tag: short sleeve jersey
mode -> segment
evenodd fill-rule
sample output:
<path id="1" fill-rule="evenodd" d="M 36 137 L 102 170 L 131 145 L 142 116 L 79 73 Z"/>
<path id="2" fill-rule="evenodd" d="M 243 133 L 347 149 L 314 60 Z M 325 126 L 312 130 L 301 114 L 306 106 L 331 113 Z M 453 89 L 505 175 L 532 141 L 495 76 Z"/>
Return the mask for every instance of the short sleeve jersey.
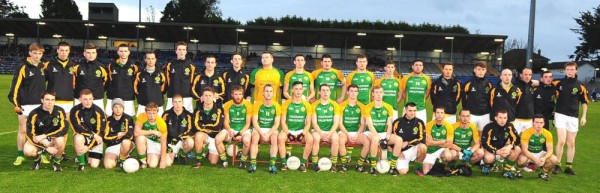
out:
<path id="1" fill-rule="evenodd" d="M 372 121 L 373 125 L 378 133 L 383 133 L 387 132 L 387 119 L 391 117 L 393 114 L 393 108 L 389 105 L 385 103 L 380 107 L 379 108 L 375 107 L 374 102 L 367 104 L 365 108 L 367 110 L 363 111 L 363 115 L 366 119 L 370 118 Z"/>
<path id="2" fill-rule="evenodd" d="M 267 106 L 262 103 L 264 102 L 258 102 L 253 105 L 252 112 L 253 116 L 258 116 L 258 123 L 260 128 L 271 128 L 273 127 L 276 116 L 280 116 L 281 112 L 281 108 L 279 104 L 275 102 L 270 106 Z"/>
<path id="3" fill-rule="evenodd" d="M 353 71 L 353 72 L 349 74 L 346 80 L 346 85 L 354 84 L 358 86 L 358 101 L 359 101 L 364 104 L 369 104 L 371 101 L 371 90 L 374 84 L 375 80 L 375 76 L 372 72 L 368 71 L 364 72 Z"/>
<path id="4" fill-rule="evenodd" d="M 254 89 L 253 96 L 254 101 L 263 101 L 264 97 L 263 94 L 263 90 L 265 85 L 269 84 L 273 85 L 274 89 L 274 94 L 273 101 L 279 101 L 281 98 L 280 88 L 284 80 L 284 76 L 283 72 L 278 69 L 274 68 L 269 69 L 257 68 L 251 74 L 250 79 L 250 83 L 254 85 Z"/>
<path id="5" fill-rule="evenodd" d="M 314 83 L 315 87 L 319 87 L 322 84 L 328 84 L 329 87 L 332 92 L 330 96 L 330 99 L 335 100 L 339 97 L 337 92 L 336 92 L 338 88 L 339 88 L 338 83 L 346 82 L 346 80 L 343 75 L 341 71 L 332 68 L 330 71 L 323 71 L 323 69 L 318 69 L 312 72 L 312 75 L 314 79 Z M 317 94 L 316 99 L 320 99 L 320 95 Z"/>
<path id="6" fill-rule="evenodd" d="M 366 110 L 364 105 L 363 105 L 359 102 L 357 102 L 357 104 L 353 106 L 349 105 L 349 104 L 348 100 L 347 100 L 340 104 L 341 118 L 341 122 L 348 132 L 357 132 L 359 128 L 363 110 Z"/>
<path id="7" fill-rule="evenodd" d="M 306 121 L 312 114 L 312 106 L 307 101 L 303 100 L 299 103 L 294 103 L 293 100 L 286 100 L 282 106 L 282 114 L 285 114 L 286 119 L 286 123 L 288 127 L 288 130 L 293 131 L 297 131 L 302 130 L 305 126 Z"/>
<path id="8" fill-rule="evenodd" d="M 317 124 L 322 131 L 329 131 L 332 129 L 334 121 L 334 116 L 340 114 L 339 109 L 340 111 L 340 109 L 337 103 L 332 100 L 328 100 L 327 104 L 322 104 L 320 100 L 316 101 L 312 104 L 314 114 L 316 115 L 317 119 Z"/>
<path id="9" fill-rule="evenodd" d="M 224 104 L 224 114 L 228 116 L 229 118 L 229 127 L 235 131 L 239 131 L 245 126 L 246 122 L 246 117 L 251 117 L 252 115 L 252 105 L 246 100 L 242 100 L 242 104 L 238 106 L 238 104 L 237 106 L 232 99 Z"/>
<path id="10" fill-rule="evenodd" d="M 428 90 L 429 90 L 431 83 L 430 77 L 424 74 L 420 76 L 416 76 L 412 73 L 403 77 L 401 81 L 401 88 L 406 94 L 407 99 L 405 100 L 408 102 L 413 102 L 417 104 L 417 110 L 425 110 L 425 98 Z"/>
<path id="11" fill-rule="evenodd" d="M 303 83 L 304 90 L 303 95 L 303 96 L 308 97 L 310 91 L 310 87 L 312 87 L 313 82 L 313 78 L 311 74 L 307 71 L 305 71 L 302 73 L 297 73 L 293 70 L 285 74 L 284 85 L 288 85 L 288 90 L 284 92 L 288 92 L 291 96 L 292 87 L 292 84 L 297 81 L 299 81 Z"/>
<path id="12" fill-rule="evenodd" d="M 382 77 L 375 82 L 375 85 L 379 85 L 383 88 L 384 92 L 383 99 L 384 102 L 390 105 L 395 109 L 393 110 L 398 110 L 398 104 L 397 102 L 398 98 L 398 94 L 400 91 L 400 85 L 401 79 L 395 78 L 386 78 Z"/>
<path id="13" fill-rule="evenodd" d="M 451 124 L 445 121 L 444 120 L 440 126 L 437 125 L 435 120 L 432 120 L 426 124 L 426 135 L 428 136 L 432 136 L 433 140 L 437 141 L 440 140 L 446 140 L 449 138 L 453 138 L 454 133 L 450 132 L 449 131 L 453 130 Z M 433 153 L 442 147 L 438 146 L 428 146 L 427 151 L 427 153 Z"/>
<path id="14" fill-rule="evenodd" d="M 150 123 L 148 120 L 146 113 L 141 114 L 137 116 L 136 124 L 142 124 L 142 130 L 151 131 L 159 131 L 163 137 L 167 135 L 167 125 L 165 121 L 159 116 L 157 115 L 155 124 Z M 155 135 L 149 135 L 151 136 L 146 136 L 147 138 L 148 139 L 155 142 L 160 143 L 160 137 L 159 137 Z"/>
<path id="15" fill-rule="evenodd" d="M 469 127 L 468 128 L 464 128 L 460 127 L 460 122 L 456 122 L 453 126 L 452 130 L 449 132 L 453 133 L 453 144 L 454 144 L 463 149 L 467 149 L 471 146 L 472 142 L 476 142 L 480 141 L 480 137 L 479 132 L 475 124 L 471 123 L 469 123 Z"/>
<path id="16" fill-rule="evenodd" d="M 541 134 L 536 136 L 534 128 L 530 128 L 526 130 L 521 134 L 521 144 L 528 144 L 528 150 L 532 153 L 538 153 L 546 150 L 546 146 L 549 142 L 549 144 L 553 144 L 553 139 L 552 135 L 548 130 L 544 129 L 541 130 Z"/>

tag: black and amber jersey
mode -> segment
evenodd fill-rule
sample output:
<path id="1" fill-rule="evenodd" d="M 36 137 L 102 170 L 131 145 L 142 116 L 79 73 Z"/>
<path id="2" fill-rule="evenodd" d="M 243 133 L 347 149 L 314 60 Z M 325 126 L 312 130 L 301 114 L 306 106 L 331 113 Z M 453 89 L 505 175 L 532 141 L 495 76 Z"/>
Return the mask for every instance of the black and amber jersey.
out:
<path id="1" fill-rule="evenodd" d="M 107 124 L 104 133 L 103 139 L 105 143 L 109 146 L 120 144 L 124 140 L 132 140 L 134 131 L 133 127 L 134 127 L 135 123 L 132 117 L 126 114 L 123 114 L 120 119 L 116 120 L 114 116 L 107 117 Z M 124 132 L 126 133 L 123 137 L 118 137 L 118 133 Z"/>
<path id="2" fill-rule="evenodd" d="M 503 109 L 507 111 L 508 116 L 508 120 L 512 122 L 515 120 L 516 108 L 521 96 L 521 90 L 517 87 L 511 84 L 508 89 L 502 87 L 501 82 L 498 86 L 492 89 L 489 96 L 490 100 L 490 105 L 492 108 L 492 113 L 490 113 L 490 119 L 492 120 L 498 110 Z"/>
<path id="3" fill-rule="evenodd" d="M 403 151 L 413 146 L 415 146 L 421 143 L 425 144 L 425 133 L 426 131 L 424 122 L 418 118 L 408 119 L 404 116 L 397 119 L 392 123 L 392 133 L 397 135 L 401 137 L 404 142 L 408 142 L 408 145 L 401 150 Z"/>
<path id="4" fill-rule="evenodd" d="M 106 124 L 106 120 L 105 115 L 101 108 L 92 103 L 92 108 L 84 108 L 82 104 L 77 104 L 79 105 L 74 106 L 70 113 L 70 124 L 75 134 L 79 134 L 83 135 L 87 137 L 91 136 L 92 134 L 97 135 L 103 136 L 105 130 Z"/>
<path id="5" fill-rule="evenodd" d="M 195 99 L 199 99 L 202 95 L 202 91 L 204 88 L 211 87 L 215 90 L 215 94 L 216 94 L 218 98 L 223 99 L 225 90 L 225 85 L 222 77 L 216 72 L 214 72 L 212 76 L 208 76 L 204 71 L 195 76 L 192 87 L 192 92 Z"/>
<path id="6" fill-rule="evenodd" d="M 75 70 L 74 66 L 77 65 L 69 59 L 65 60 L 61 60 L 55 57 L 45 63 L 44 67 L 46 78 L 48 82 L 47 86 L 47 90 L 51 90 L 56 92 L 56 100 L 69 101 L 74 101 L 74 78 L 73 80 Z"/>
<path id="7" fill-rule="evenodd" d="M 89 89 L 93 92 L 93 96 L 95 100 L 104 98 L 104 92 L 105 84 L 107 80 L 107 73 L 103 64 L 97 61 L 84 61 L 74 67 L 75 75 L 74 73 L 75 84 L 74 97 L 79 99 L 79 93 L 84 89 Z"/>
<path id="8" fill-rule="evenodd" d="M 434 108 L 440 106 L 445 107 L 446 114 L 456 114 L 457 110 L 457 106 L 460 101 L 461 92 L 462 89 L 461 84 L 458 79 L 453 78 L 447 79 L 441 76 L 432 83 L 432 87 L 430 91 L 430 97 Z"/>
<path id="9" fill-rule="evenodd" d="M 482 135 L 482 139 L 481 139 L 483 147 L 488 151 L 493 153 L 508 144 L 515 146 L 520 145 L 520 141 L 519 136 L 516 131 L 512 123 L 508 122 L 503 126 L 498 125 L 495 121 L 489 123 L 483 128 Z"/>
<path id="10" fill-rule="evenodd" d="M 187 60 L 177 60 L 167 64 L 165 69 L 167 90 L 167 97 L 171 98 L 173 95 L 178 94 L 182 95 L 184 97 L 192 97 L 192 84 L 195 77 L 196 69 L 193 63 Z"/>
<path id="11" fill-rule="evenodd" d="M 556 113 L 558 113 L 573 117 L 579 117 L 579 103 L 588 104 L 589 100 L 588 96 L 588 92 L 585 86 L 579 81 L 575 78 L 569 78 L 565 77 L 565 79 L 561 81 L 556 81 L 555 84 L 557 91 Z"/>
<path id="12" fill-rule="evenodd" d="M 239 85 L 243 87 L 245 92 L 244 94 L 244 98 L 250 97 L 251 96 L 251 92 L 248 88 L 249 83 L 249 79 L 250 77 L 248 73 L 244 72 L 244 68 L 243 68 L 238 71 L 236 71 L 232 68 L 230 68 L 230 69 L 223 73 L 222 78 L 225 84 L 225 85 L 224 101 L 229 101 L 232 99 L 231 94 L 232 89 L 234 85 Z"/>
<path id="13" fill-rule="evenodd" d="M 34 137 L 40 135 L 45 135 L 50 138 L 60 137 L 66 135 L 68 131 L 66 125 L 66 118 L 65 112 L 62 108 L 58 106 L 54 106 L 51 112 L 44 110 L 42 106 L 39 106 L 31 112 L 30 116 L 28 116 L 26 126 L 26 135 L 27 139 L 31 144 L 44 149 L 44 144 L 34 143 L 33 140 Z"/>
<path id="14" fill-rule="evenodd" d="M 163 113 L 162 118 L 166 122 L 168 131 L 167 140 L 168 142 L 177 141 L 182 138 L 188 137 L 192 134 L 193 130 L 193 123 L 194 125 L 193 116 L 195 116 L 184 108 L 181 114 L 177 115 L 173 108 L 171 108 Z"/>
<path id="15" fill-rule="evenodd" d="M 129 101 L 134 99 L 134 93 L 132 92 L 133 88 L 133 84 L 135 76 L 138 71 L 138 65 L 132 59 L 128 59 L 124 64 L 120 59 L 116 59 L 116 60 L 108 64 L 107 67 L 108 77 L 106 85 L 106 91 L 107 99 L 121 98 L 122 100 Z"/>
<path id="16" fill-rule="evenodd" d="M 224 115 L 222 109 L 215 106 L 209 110 L 203 109 L 203 106 L 199 106 L 194 113 L 194 126 L 197 131 L 205 133 L 213 138 L 223 129 L 223 125 Z"/>
<path id="17" fill-rule="evenodd" d="M 45 74 L 43 69 L 43 65 L 41 62 L 36 65 L 32 64 L 31 58 L 27 58 L 23 63 L 18 65 L 14 74 L 10 90 L 8 94 L 8 98 L 11 103 L 16 107 L 20 107 L 22 105 L 28 105 L 41 104 L 40 97 L 44 91 L 46 86 L 46 81 Z"/>
<path id="18" fill-rule="evenodd" d="M 527 83 L 519 79 L 520 80 L 516 80 L 514 85 L 518 87 L 519 88 L 521 92 L 521 96 L 519 102 L 516 107 L 516 111 L 515 116 L 518 119 L 529 119 L 533 118 L 534 114 L 535 102 L 534 88 L 531 81 Z"/>
<path id="19" fill-rule="evenodd" d="M 465 83 L 463 91 L 461 95 L 462 103 L 463 108 L 470 110 L 471 114 L 476 115 L 482 115 L 490 113 L 490 92 L 492 88 L 492 84 L 487 79 L 483 78 L 474 77 L 474 78 L 470 80 Z"/>
<path id="20" fill-rule="evenodd" d="M 138 104 L 146 105 L 150 102 L 156 103 L 159 107 L 163 106 L 164 102 L 164 97 L 163 95 L 165 91 L 166 79 L 165 75 L 161 72 L 157 70 L 150 72 L 145 69 L 136 74 L 133 85 L 134 92 L 136 96 Z"/>
<path id="21" fill-rule="evenodd" d="M 548 118 L 552 117 L 554 110 L 556 102 L 556 87 L 552 84 L 548 84 L 550 85 L 541 85 L 535 88 L 534 91 L 534 98 L 535 98 L 534 102 L 535 104 L 534 109 L 534 113 L 537 114 L 541 114 Z M 548 125 L 545 126 L 548 127 Z"/>

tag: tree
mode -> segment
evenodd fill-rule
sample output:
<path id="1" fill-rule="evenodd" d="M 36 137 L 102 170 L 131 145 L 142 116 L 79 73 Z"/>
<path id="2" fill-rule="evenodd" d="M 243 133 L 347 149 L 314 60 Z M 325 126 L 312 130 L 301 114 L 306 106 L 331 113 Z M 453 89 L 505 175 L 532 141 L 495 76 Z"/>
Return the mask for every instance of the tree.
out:
<path id="1" fill-rule="evenodd" d="M 595 8 L 593 13 L 589 11 L 582 12 L 580 17 L 574 19 L 580 27 L 575 29 L 570 29 L 574 32 L 581 35 L 578 39 L 582 41 L 578 47 L 577 45 L 574 54 L 569 58 L 574 58 L 575 61 L 579 61 L 582 59 L 596 60 L 600 59 L 599 57 L 600 45 L 600 5 Z"/>
<path id="2" fill-rule="evenodd" d="M 80 12 L 76 3 L 72 0 L 43 0 L 41 4 L 41 13 L 40 18 L 50 19 L 71 19 L 82 20 L 82 16 Z"/>
<path id="3" fill-rule="evenodd" d="M 0 0 L 0 18 L 29 18 L 28 14 L 24 12 L 24 6 L 18 6 L 13 3 L 9 0 Z"/>
<path id="4" fill-rule="evenodd" d="M 147 13 L 146 20 L 148 22 L 153 22 L 151 23 L 155 22 L 156 12 L 153 6 L 150 6 L 146 8 Z"/>
<path id="5" fill-rule="evenodd" d="M 167 22 L 190 23 L 219 23 L 223 21 L 221 18 L 221 12 L 218 7 L 219 1 L 217 0 L 172 0 L 166 4 L 164 11 L 161 11 L 163 15 L 159 22 Z"/>

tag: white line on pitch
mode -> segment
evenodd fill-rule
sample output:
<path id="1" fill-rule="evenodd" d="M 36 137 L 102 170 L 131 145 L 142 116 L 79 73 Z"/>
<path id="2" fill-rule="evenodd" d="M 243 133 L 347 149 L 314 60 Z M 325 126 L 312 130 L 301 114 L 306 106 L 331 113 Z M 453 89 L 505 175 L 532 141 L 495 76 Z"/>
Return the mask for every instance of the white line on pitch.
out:
<path id="1" fill-rule="evenodd" d="M 14 131 L 4 132 L 0 133 L 0 137 L 2 135 L 13 133 L 16 133 L 17 131 L 16 130 Z"/>

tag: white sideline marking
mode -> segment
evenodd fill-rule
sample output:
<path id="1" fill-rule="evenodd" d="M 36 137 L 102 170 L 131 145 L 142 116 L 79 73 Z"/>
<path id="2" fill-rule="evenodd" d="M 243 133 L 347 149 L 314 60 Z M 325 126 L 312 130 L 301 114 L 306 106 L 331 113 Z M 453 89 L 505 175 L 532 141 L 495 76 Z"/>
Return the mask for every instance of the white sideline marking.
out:
<path id="1" fill-rule="evenodd" d="M 18 131 L 11 131 L 7 132 L 4 132 L 0 133 L 0 136 L 3 135 L 12 133 L 16 133 Z"/>

